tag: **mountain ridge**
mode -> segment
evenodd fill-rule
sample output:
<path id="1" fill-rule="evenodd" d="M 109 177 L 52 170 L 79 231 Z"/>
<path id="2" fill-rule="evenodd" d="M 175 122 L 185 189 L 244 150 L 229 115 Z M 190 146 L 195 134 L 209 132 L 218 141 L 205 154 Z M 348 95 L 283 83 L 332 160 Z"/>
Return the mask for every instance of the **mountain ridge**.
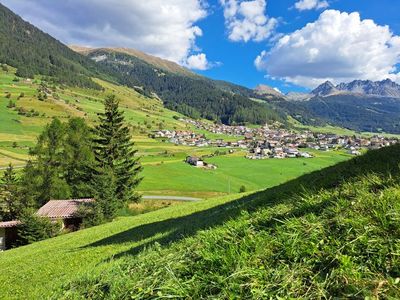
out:
<path id="1" fill-rule="evenodd" d="M 363 96 L 375 96 L 395 98 L 400 98 L 400 85 L 393 81 L 389 79 L 379 81 L 363 80 L 354 80 L 350 82 L 346 83 L 341 83 L 335 86 L 329 80 L 319 86 L 311 92 L 312 95 L 317 96 L 328 96 L 336 94 L 347 93 Z"/>
<path id="2" fill-rule="evenodd" d="M 76 45 L 69 45 L 68 47 L 74 51 L 80 54 L 87 56 L 91 53 L 98 51 L 105 51 L 125 53 L 129 55 L 135 56 L 144 61 L 159 68 L 173 73 L 196 77 L 200 76 L 195 73 L 184 67 L 176 63 L 144 52 L 136 49 L 131 48 L 117 47 L 101 47 L 97 48 L 93 47 L 87 47 Z"/>

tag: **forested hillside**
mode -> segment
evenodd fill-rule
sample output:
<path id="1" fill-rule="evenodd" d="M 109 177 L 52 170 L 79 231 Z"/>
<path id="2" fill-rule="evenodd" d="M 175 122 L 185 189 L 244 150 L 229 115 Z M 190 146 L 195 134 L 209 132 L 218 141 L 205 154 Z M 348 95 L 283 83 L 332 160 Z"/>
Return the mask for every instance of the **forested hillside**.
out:
<path id="1" fill-rule="evenodd" d="M 35 75 L 44 75 L 52 77 L 61 83 L 76 86 L 95 88 L 100 88 L 89 77 L 93 75 L 98 74 L 95 63 L 83 56 L 76 53 L 52 37 L 25 21 L 0 3 L 0 63 L 4 63 L 17 68 L 17 75 L 21 77 L 31 78 Z"/>
<path id="2" fill-rule="evenodd" d="M 369 132 L 383 132 L 396 134 L 400 134 L 400 98 L 395 98 L 366 96 L 348 95 L 332 95 L 324 97 L 315 97 L 308 101 L 296 102 L 295 105 L 301 110 L 305 112 L 305 115 L 313 116 L 335 125 L 353 130 Z M 307 121 L 300 120 L 307 124 Z"/>
<path id="3" fill-rule="evenodd" d="M 284 122 L 284 116 L 276 111 L 263 104 L 252 101 L 248 98 L 252 91 L 232 84 L 217 82 L 201 77 L 185 76 L 156 67 L 134 56 L 123 53 L 105 49 L 98 49 L 88 53 L 89 57 L 96 61 L 110 74 L 117 79 L 119 83 L 132 87 L 141 87 L 146 95 L 151 95 L 152 92 L 156 93 L 163 101 L 167 107 L 194 118 L 203 118 L 228 124 L 241 124 L 246 122 L 256 124 L 264 124 L 265 122 L 276 121 Z"/>

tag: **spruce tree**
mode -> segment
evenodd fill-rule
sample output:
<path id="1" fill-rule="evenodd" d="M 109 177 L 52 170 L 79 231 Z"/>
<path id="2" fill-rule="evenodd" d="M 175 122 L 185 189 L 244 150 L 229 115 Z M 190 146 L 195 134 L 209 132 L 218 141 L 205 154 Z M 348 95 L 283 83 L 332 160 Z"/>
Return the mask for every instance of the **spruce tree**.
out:
<path id="1" fill-rule="evenodd" d="M 18 181 L 13 167 L 10 163 L 3 175 L 0 181 L 0 220 L 7 221 L 17 219 L 19 214 L 21 210 L 21 207 L 18 195 Z"/>
<path id="2" fill-rule="evenodd" d="M 134 149 L 134 144 L 129 129 L 125 123 L 123 112 L 119 108 L 119 104 L 114 94 L 106 98 L 104 104 L 105 108 L 104 113 L 99 114 L 99 123 L 95 128 L 95 136 L 93 140 L 93 145 L 97 168 L 96 167 L 97 174 L 95 182 L 96 188 L 99 193 L 99 202 L 110 201 L 115 204 L 108 204 L 105 210 L 110 211 L 108 207 L 116 207 L 121 208 L 128 202 L 138 201 L 139 197 L 135 190 L 141 179 L 139 175 L 142 168 L 136 156 L 137 150 Z M 104 184 L 108 179 L 115 187 L 110 190 L 110 186 Z M 111 217 L 107 212 L 108 217 Z"/>
<path id="3" fill-rule="evenodd" d="M 62 167 L 64 171 L 64 177 L 71 190 L 71 196 L 74 198 L 81 198 L 92 197 L 92 191 L 90 182 L 92 181 L 92 170 L 94 163 L 94 157 L 91 142 L 91 128 L 86 124 L 84 119 L 80 118 L 71 118 L 65 126 L 66 126 L 63 150 L 63 158 Z"/>

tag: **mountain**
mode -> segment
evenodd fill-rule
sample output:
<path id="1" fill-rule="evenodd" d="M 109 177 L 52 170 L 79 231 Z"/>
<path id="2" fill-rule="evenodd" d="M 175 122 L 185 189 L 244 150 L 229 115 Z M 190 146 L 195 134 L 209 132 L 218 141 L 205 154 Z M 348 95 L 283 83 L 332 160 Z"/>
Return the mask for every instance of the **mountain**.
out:
<path id="1" fill-rule="evenodd" d="M 284 96 L 282 93 L 275 89 L 269 86 L 262 84 L 257 85 L 254 90 L 257 95 L 268 96 L 269 96 L 272 98 L 283 98 Z"/>
<path id="2" fill-rule="evenodd" d="M 359 131 L 376 132 L 385 132 L 389 133 L 400 134 L 400 99 L 378 96 L 360 96 L 353 94 L 339 94 L 320 97 L 322 96 L 315 97 L 309 100 L 295 103 L 309 114 L 313 115 L 331 124 Z"/>
<path id="3" fill-rule="evenodd" d="M 295 92 L 290 92 L 285 95 L 285 98 L 290 101 L 305 101 L 311 99 L 313 95 L 307 93 Z"/>
<path id="4" fill-rule="evenodd" d="M 359 131 L 376 132 L 384 132 L 398 134 L 400 133 L 400 86 L 389 79 L 374 82 L 369 80 L 355 80 L 349 83 L 342 83 L 335 86 L 329 80 L 322 84 L 312 91 L 309 95 L 303 94 L 293 96 L 286 95 L 286 99 L 289 100 L 284 106 L 285 111 L 295 119 L 305 124 L 312 125 L 322 125 L 326 123 Z"/>
<path id="5" fill-rule="evenodd" d="M 227 124 L 240 124 L 244 123 L 263 124 L 270 121 L 279 121 L 284 122 L 285 118 L 278 112 L 264 104 L 255 102 L 249 99 L 255 94 L 252 90 L 228 82 L 212 80 L 193 73 L 175 65 L 173 71 L 171 63 L 149 56 L 144 61 L 142 53 L 135 50 L 108 48 L 100 48 L 87 51 L 78 50 L 92 60 L 120 84 L 135 88 L 148 96 L 155 95 L 163 100 L 166 107 L 179 112 L 193 118 L 202 118 Z"/>
<path id="6" fill-rule="evenodd" d="M 310 93 L 313 95 L 316 96 L 324 96 L 333 94 L 338 92 L 338 90 L 330 81 L 326 81 L 326 82 L 320 85 Z"/>
<path id="7" fill-rule="evenodd" d="M 400 98 L 400 85 L 397 84 L 389 79 L 379 81 L 374 82 L 369 80 L 355 80 L 349 83 L 343 83 L 339 84 L 336 88 L 341 91 L 343 91 L 367 95 L 380 96 L 385 97 Z"/>
<path id="8" fill-rule="evenodd" d="M 22 19 L 0 3 L 0 62 L 17 68 L 17 75 L 31 78 L 35 75 L 39 74 L 52 77 L 61 83 L 78 86 L 96 88 L 100 87 L 92 81 L 90 77 L 100 75 L 94 62 L 81 55 L 76 53 L 60 42 Z"/>
<path id="9" fill-rule="evenodd" d="M 92 52 L 100 50 L 112 52 L 117 52 L 124 53 L 129 55 L 134 56 L 156 67 L 170 72 L 176 74 L 187 76 L 195 77 L 200 76 L 186 68 L 183 67 L 174 62 L 163 59 L 143 52 L 135 49 L 125 48 L 101 48 L 99 49 L 74 45 L 71 45 L 70 48 L 76 52 L 88 56 Z"/>
<path id="10" fill-rule="evenodd" d="M 341 83 L 335 86 L 329 81 L 327 81 L 319 86 L 311 92 L 312 95 L 317 96 L 328 96 L 336 94 L 352 94 L 362 96 L 362 95 L 375 96 L 396 98 L 400 98 L 400 85 L 388 79 L 380 81 L 360 80 L 355 80 L 349 83 Z"/>

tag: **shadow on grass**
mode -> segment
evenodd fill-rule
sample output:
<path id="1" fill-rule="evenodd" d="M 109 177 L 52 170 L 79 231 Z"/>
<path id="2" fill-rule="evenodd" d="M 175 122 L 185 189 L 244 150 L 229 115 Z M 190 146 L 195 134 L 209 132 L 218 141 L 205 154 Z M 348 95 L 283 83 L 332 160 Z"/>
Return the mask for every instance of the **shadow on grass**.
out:
<path id="1" fill-rule="evenodd" d="M 366 153 L 367 154 L 319 171 L 315 171 L 275 187 L 270 188 L 221 205 L 180 217 L 138 226 L 95 242 L 85 247 L 93 247 L 131 242 L 143 242 L 142 244 L 113 256 L 114 259 L 129 255 L 136 255 L 145 248 L 157 242 L 162 245 L 193 235 L 199 231 L 223 224 L 227 221 L 236 217 L 244 210 L 250 212 L 256 210 L 261 207 L 272 206 L 293 201 L 293 197 L 306 191 L 310 193 L 317 193 L 323 188 L 332 188 L 338 186 L 342 181 L 354 180 L 358 177 L 370 173 L 381 175 L 398 174 L 400 161 L 400 145 L 390 147 Z M 323 204 L 309 209 L 317 211 L 323 209 Z M 297 211 L 296 214 L 306 213 L 304 211 Z"/>

